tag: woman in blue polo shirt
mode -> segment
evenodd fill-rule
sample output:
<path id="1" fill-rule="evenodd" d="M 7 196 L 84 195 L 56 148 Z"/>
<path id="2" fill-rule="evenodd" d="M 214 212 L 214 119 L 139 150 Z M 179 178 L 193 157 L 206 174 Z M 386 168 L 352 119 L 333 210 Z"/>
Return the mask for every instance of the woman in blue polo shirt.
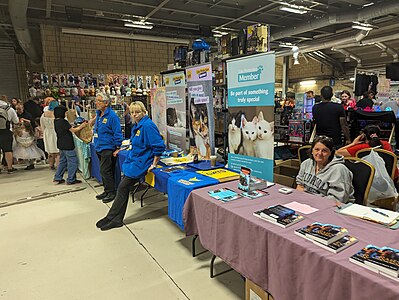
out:
<path id="1" fill-rule="evenodd" d="M 129 152 L 122 168 L 124 175 L 119 185 L 115 199 L 111 208 L 106 217 L 97 222 L 95 225 L 103 231 L 123 226 L 123 219 L 126 212 L 128 201 L 130 188 L 142 178 L 144 177 L 147 172 L 151 172 L 156 166 L 162 153 L 165 149 L 165 145 L 157 127 L 153 121 L 148 117 L 146 109 L 142 102 L 137 101 L 130 104 L 130 109 L 134 122 L 131 134 L 131 140 L 132 148 Z"/>
<path id="2" fill-rule="evenodd" d="M 120 147 L 123 140 L 123 137 L 119 118 L 113 110 L 109 107 L 110 103 L 110 99 L 108 95 L 98 93 L 96 97 L 96 109 L 97 107 L 94 130 L 94 143 L 96 152 L 100 162 L 100 172 L 104 188 L 104 192 L 96 196 L 96 198 L 106 203 L 114 200 L 116 193 L 116 188 L 114 176 L 117 152 Z"/>

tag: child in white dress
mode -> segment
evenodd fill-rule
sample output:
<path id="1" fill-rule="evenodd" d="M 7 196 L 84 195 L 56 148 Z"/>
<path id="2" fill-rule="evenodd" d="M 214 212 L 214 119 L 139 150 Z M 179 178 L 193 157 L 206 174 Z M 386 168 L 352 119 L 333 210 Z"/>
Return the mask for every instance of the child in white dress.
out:
<path id="1" fill-rule="evenodd" d="M 16 143 L 13 149 L 13 156 L 17 159 L 23 159 L 28 161 L 28 165 L 24 170 L 29 170 L 34 169 L 34 161 L 40 159 L 45 156 L 44 152 L 40 149 L 38 147 L 35 140 L 34 131 L 30 123 L 31 122 L 22 122 L 14 127 L 14 134 Z"/>

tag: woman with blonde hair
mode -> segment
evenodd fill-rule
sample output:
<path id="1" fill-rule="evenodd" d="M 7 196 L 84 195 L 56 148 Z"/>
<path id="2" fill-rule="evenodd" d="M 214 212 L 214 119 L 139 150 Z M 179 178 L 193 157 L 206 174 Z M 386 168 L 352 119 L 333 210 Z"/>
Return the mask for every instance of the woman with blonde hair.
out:
<path id="1" fill-rule="evenodd" d="M 116 196 L 112 206 L 107 215 L 107 216 L 97 222 L 95 225 L 103 231 L 123 226 L 123 220 L 127 207 L 129 195 L 129 188 L 135 184 L 143 178 L 147 172 L 151 172 L 156 166 L 162 153 L 165 149 L 165 145 L 157 127 L 153 121 L 148 117 L 146 109 L 142 102 L 137 101 L 130 104 L 130 110 L 134 123 L 132 128 L 131 141 L 132 148 L 128 153 L 127 157 L 122 167 L 124 175 L 118 187 Z M 115 156 L 120 151 L 116 151 Z"/>

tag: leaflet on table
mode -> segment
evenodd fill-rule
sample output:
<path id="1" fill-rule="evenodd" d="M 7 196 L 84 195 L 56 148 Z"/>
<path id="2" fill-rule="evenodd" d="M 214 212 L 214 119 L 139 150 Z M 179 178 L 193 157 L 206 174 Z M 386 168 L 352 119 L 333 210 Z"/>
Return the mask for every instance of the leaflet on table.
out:
<path id="1" fill-rule="evenodd" d="M 316 241 L 309 237 L 303 229 L 304 228 L 300 228 L 295 231 L 295 234 L 312 242 L 316 245 L 329 251 L 334 253 L 338 253 L 354 244 L 358 242 L 358 241 L 355 237 L 348 235 L 346 235 L 342 237 L 338 240 L 328 245 L 323 244 Z"/>
<path id="2" fill-rule="evenodd" d="M 341 214 L 347 215 L 371 221 L 385 225 L 390 226 L 396 223 L 399 218 L 399 213 L 385 209 L 369 207 L 357 204 L 350 204 L 337 211 Z"/>
<path id="3" fill-rule="evenodd" d="M 293 210 L 283 206 L 284 205 L 274 205 L 276 206 L 271 206 L 262 210 L 257 211 L 252 214 L 257 217 L 275 224 L 281 227 L 285 228 L 291 226 L 300 221 L 303 220 L 304 217 L 298 214 Z"/>
<path id="4" fill-rule="evenodd" d="M 176 157 L 163 158 L 165 159 L 160 159 L 161 162 L 168 166 L 183 164 L 188 163 L 193 161 L 193 156 L 189 155 L 188 156 L 180 157 L 174 158 Z"/>
<path id="5" fill-rule="evenodd" d="M 297 230 L 296 233 L 304 234 L 308 239 L 311 239 L 325 245 L 329 245 L 335 242 L 340 239 L 344 236 L 348 234 L 348 230 L 343 227 L 331 224 L 326 224 L 315 222 Z"/>
<path id="6" fill-rule="evenodd" d="M 220 200 L 224 202 L 228 202 L 234 200 L 239 199 L 241 196 L 232 190 L 227 188 L 221 188 L 219 189 L 208 191 L 208 194 L 212 197 L 217 200 Z"/>
<path id="7" fill-rule="evenodd" d="M 394 248 L 388 247 L 380 247 L 373 245 L 368 245 L 349 258 L 350 262 L 354 263 L 370 270 L 384 275 L 395 280 L 398 280 L 399 270 L 399 250 Z"/>
<path id="8" fill-rule="evenodd" d="M 285 206 L 303 214 L 309 214 L 318 211 L 318 209 L 306 204 L 295 202 L 297 201 L 294 201 L 287 204 L 285 204 Z"/>
<path id="9" fill-rule="evenodd" d="M 235 180 L 239 178 L 239 174 L 235 172 L 230 171 L 226 169 L 219 168 L 217 169 L 208 170 L 196 171 L 196 172 L 203 175 L 213 178 L 219 181 L 219 182 L 223 182 Z"/>
<path id="10" fill-rule="evenodd" d="M 247 198 L 252 199 L 258 198 L 267 195 L 269 195 L 269 193 L 264 191 L 259 190 L 255 190 L 255 191 L 244 192 L 240 194 L 242 196 Z"/>
<path id="11" fill-rule="evenodd" d="M 174 166 L 172 167 L 162 168 L 160 171 L 167 173 L 171 173 L 187 169 L 185 166 Z"/>

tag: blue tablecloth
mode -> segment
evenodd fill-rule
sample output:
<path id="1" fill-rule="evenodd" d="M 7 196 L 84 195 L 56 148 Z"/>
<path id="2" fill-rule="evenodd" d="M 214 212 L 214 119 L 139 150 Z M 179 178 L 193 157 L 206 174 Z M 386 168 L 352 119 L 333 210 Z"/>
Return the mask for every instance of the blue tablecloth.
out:
<path id="1" fill-rule="evenodd" d="M 195 189 L 217 184 L 220 182 L 215 179 L 190 171 L 182 171 L 175 174 L 169 178 L 168 183 L 168 215 L 172 221 L 176 223 L 184 231 L 183 214 L 183 208 L 187 198 L 191 192 Z"/>
<path id="2" fill-rule="evenodd" d="M 197 169 L 189 167 L 188 165 L 182 164 L 187 168 L 184 170 L 179 170 L 168 173 L 161 170 L 172 167 L 170 165 L 163 168 L 157 168 L 153 170 L 155 181 L 154 188 L 160 192 L 168 194 L 168 217 L 174 222 L 183 230 L 184 228 L 182 213 L 185 201 L 192 190 L 210 185 L 219 184 L 218 180 L 196 173 Z M 129 151 L 127 150 L 121 150 L 118 155 L 118 161 L 117 165 L 120 171 Z M 205 168 L 205 165 L 201 166 Z"/>

